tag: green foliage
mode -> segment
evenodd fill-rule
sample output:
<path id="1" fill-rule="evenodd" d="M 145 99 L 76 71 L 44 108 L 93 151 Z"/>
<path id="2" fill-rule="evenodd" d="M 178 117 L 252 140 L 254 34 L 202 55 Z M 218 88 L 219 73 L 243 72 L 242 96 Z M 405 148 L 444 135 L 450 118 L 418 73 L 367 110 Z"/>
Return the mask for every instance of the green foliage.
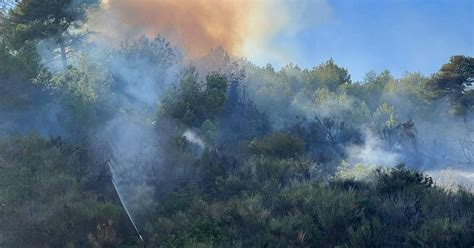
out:
<path id="1" fill-rule="evenodd" d="M 431 178 L 403 166 L 375 170 L 374 179 L 357 182 L 350 178 L 337 177 L 327 182 L 315 180 L 313 175 L 316 164 L 310 160 L 295 158 L 280 159 L 276 156 L 253 156 L 246 161 L 244 166 L 230 170 L 231 161 L 216 152 L 208 151 L 197 161 L 204 174 L 195 180 L 176 185 L 169 193 L 160 198 L 154 212 L 150 214 L 143 229 L 147 245 L 154 247 L 234 247 L 251 246 L 285 247 L 292 246 L 315 247 L 356 246 L 470 246 L 474 243 L 472 229 L 474 197 L 471 193 L 462 190 L 457 193 L 450 193 L 435 186 Z M 86 152 L 79 146 L 72 147 L 57 140 L 45 140 L 35 135 L 25 136 L 14 136 L 0 142 L 0 191 L 2 222 L 2 241 L 4 246 L 52 246 L 107 247 L 137 245 L 129 236 L 131 231 L 125 215 L 118 203 L 101 199 L 98 194 L 85 189 L 89 168 L 79 168 L 90 163 Z"/>
<path id="2" fill-rule="evenodd" d="M 359 181 L 370 180 L 371 175 L 376 168 L 373 167 L 375 166 L 366 166 L 362 164 L 356 164 L 355 166 L 351 167 L 344 159 L 338 167 L 335 176 L 336 178 L 342 180 L 348 180 L 346 181 L 353 180 Z"/>
<path id="3" fill-rule="evenodd" d="M 35 77 L 37 72 L 40 68 L 39 58 L 34 47 L 32 45 L 23 47 L 21 50 L 14 51 L 11 47 L 6 41 L 0 40 L 0 79 L 4 81 L 7 77 L 16 76 L 25 79 L 31 79 Z"/>
<path id="4" fill-rule="evenodd" d="M 162 37 L 158 35 L 154 39 L 150 39 L 144 36 L 142 36 L 136 40 L 130 39 L 123 42 L 118 50 L 114 51 L 117 53 L 124 56 L 130 63 L 137 62 L 139 63 L 131 66 L 150 66 L 154 67 L 153 73 L 157 73 L 164 69 L 169 67 L 176 63 L 176 56 L 175 52 L 168 41 Z"/>
<path id="5" fill-rule="evenodd" d="M 123 224 L 126 220 L 121 208 L 110 201 L 100 201 L 98 196 L 83 189 L 83 181 L 77 177 L 79 174 L 74 165 L 79 157 L 74 150 L 54 141 L 45 140 L 35 135 L 27 136 L 12 136 L 0 142 L 0 197 L 2 206 L 0 210 L 3 225 L 1 225 L 2 240 L 0 244 L 10 247 L 64 246 L 68 245 L 83 246 L 89 243 L 88 236 L 96 236 L 97 226 L 115 219 L 115 225 L 108 227 L 117 230 L 117 224 Z M 85 162 L 79 166 L 88 166 Z M 115 241 L 120 240 L 117 236 Z"/>
<path id="6" fill-rule="evenodd" d="M 205 85 L 203 85 L 197 81 L 197 77 L 193 70 L 185 72 L 177 88 L 174 88 L 166 94 L 162 102 L 159 110 L 159 114 L 165 117 L 170 117 L 192 127 L 200 127 L 205 120 L 215 120 L 222 109 L 225 100 L 225 96 L 227 85 L 227 81 L 224 76 L 217 74 L 212 74 L 207 76 Z"/>
<path id="7" fill-rule="evenodd" d="M 209 113 L 209 118 L 212 118 L 220 112 L 224 104 L 226 98 L 225 94 L 227 87 L 227 82 L 226 78 L 222 75 L 216 74 L 211 74 L 206 77 L 206 84 L 204 93 L 206 97 L 206 108 Z"/>
<path id="8" fill-rule="evenodd" d="M 5 25 L 6 36 L 9 43 L 13 45 L 15 49 L 20 49 L 25 45 L 33 44 L 38 41 L 45 39 L 51 39 L 59 46 L 64 69 L 67 65 L 67 54 L 66 47 L 72 44 L 79 36 L 73 32 L 67 32 L 72 28 L 78 28 L 86 18 L 86 5 L 97 4 L 97 1 L 92 0 L 81 0 L 77 1 L 69 0 L 57 0 L 53 1 L 47 0 L 25 0 L 18 4 L 11 10 Z"/>
<path id="9" fill-rule="evenodd" d="M 182 186 L 169 196 L 158 208 L 157 219 L 150 221 L 150 232 L 155 233 L 151 242 L 157 246 L 181 246 L 189 244 L 216 247 L 264 246 L 275 247 L 299 246 L 306 247 L 367 246 L 467 246 L 472 245 L 472 230 L 468 226 L 473 214 L 463 212 L 462 199 L 474 199 L 472 194 L 465 195 L 448 193 L 436 187 L 423 175 L 400 166 L 393 169 L 377 170 L 375 180 L 358 183 L 336 179 L 328 185 L 306 179 L 298 181 L 288 180 L 298 174 L 298 170 L 291 169 L 295 164 L 295 160 L 278 160 L 262 157 L 258 158 L 254 157 L 234 176 L 224 178 L 219 187 L 224 194 L 216 194 L 211 190 L 189 185 Z M 238 180 L 245 186 L 235 189 Z"/>
<path id="10" fill-rule="evenodd" d="M 395 110 L 396 114 L 408 119 L 421 118 L 422 114 L 424 119 L 429 118 L 429 101 L 423 98 L 423 89 L 422 85 L 429 79 L 420 73 L 405 73 L 399 80 L 390 80 L 385 86 L 380 102 L 386 103 L 392 106 L 395 106 Z"/>
<path id="11" fill-rule="evenodd" d="M 398 123 L 395 116 L 394 108 L 388 104 L 386 103 L 385 103 L 380 106 L 376 110 L 373 115 L 372 124 L 376 131 L 377 130 L 382 130 L 385 128 L 391 128 L 397 125 Z"/>
<path id="12" fill-rule="evenodd" d="M 472 244 L 473 240 L 472 236 L 470 237 L 469 231 L 464 228 L 465 223 L 455 222 L 448 218 L 437 218 L 424 223 L 421 227 L 419 231 L 411 235 L 408 242 L 411 246 L 419 246 L 440 247 L 449 244 L 454 247 L 466 247 Z"/>
<path id="13" fill-rule="evenodd" d="M 315 98 L 314 103 L 318 113 L 323 116 L 330 116 L 340 121 L 350 120 L 355 125 L 367 122 L 368 116 L 368 111 L 367 107 L 365 103 L 356 98 L 351 97 L 345 93 L 336 93 L 331 91 L 326 88 L 319 88 L 315 93 Z"/>
<path id="14" fill-rule="evenodd" d="M 53 36 L 52 37 L 58 38 L 76 21 L 85 19 L 85 10 L 80 6 L 88 1 L 78 1 L 64 0 L 52 1 L 44 0 L 36 1 L 26 0 L 17 5 L 10 15 L 10 19 L 11 25 L 14 25 L 15 31 L 15 36 L 17 43 L 23 43 L 22 41 L 41 39 Z"/>
<path id="15" fill-rule="evenodd" d="M 312 120 L 305 120 L 289 128 L 288 131 L 293 135 L 300 138 L 305 144 L 305 153 L 317 161 L 322 163 L 326 163 L 332 160 L 339 159 L 342 155 L 341 144 L 360 144 L 361 140 L 361 135 L 360 131 L 342 121 L 329 117 L 325 117 L 321 118 L 315 115 Z"/>
<path id="16" fill-rule="evenodd" d="M 226 101 L 224 105 L 222 113 L 219 119 L 219 135 L 217 144 L 225 146 L 225 149 L 236 152 L 242 152 L 241 150 L 247 143 L 253 139 L 261 137 L 270 132 L 272 128 L 267 116 L 267 115 L 259 110 L 252 100 L 247 97 L 245 89 L 234 80 L 229 86 Z"/>
<path id="17" fill-rule="evenodd" d="M 281 158 L 287 158 L 296 156 L 302 154 L 304 150 L 304 142 L 300 139 L 288 133 L 281 132 L 277 132 L 266 136 L 260 139 L 252 141 L 248 146 L 249 153 L 254 154 L 267 156 Z"/>
<path id="18" fill-rule="evenodd" d="M 218 132 L 218 128 L 216 123 L 212 121 L 208 120 L 204 121 L 200 128 L 204 138 L 209 141 L 211 142 L 217 139 Z"/>
<path id="19" fill-rule="evenodd" d="M 46 90 L 54 96 L 55 100 L 68 110 L 67 115 L 62 118 L 65 126 L 69 128 L 71 133 L 80 136 L 86 133 L 88 128 L 95 126 L 104 121 L 111 112 L 117 111 L 109 106 L 112 98 L 111 89 L 112 79 L 110 74 L 104 66 L 95 63 L 85 56 L 78 58 L 76 66 L 69 66 L 64 70 L 60 72 L 54 73 L 43 71 L 35 78 L 34 83 Z"/>
<path id="20" fill-rule="evenodd" d="M 454 114 L 464 116 L 474 105 L 474 94 L 470 88 L 472 86 L 474 75 L 474 58 L 460 55 L 451 57 L 449 63 L 443 65 L 438 73 L 434 74 L 429 80 L 424 83 L 425 92 L 425 96 L 430 99 L 437 99 L 448 96 L 452 104 L 452 110 Z"/>
<path id="21" fill-rule="evenodd" d="M 288 106 L 291 106 L 293 98 L 303 87 L 303 82 L 301 69 L 292 67 L 292 65 L 285 66 L 280 73 L 276 72 L 270 65 L 262 68 L 251 65 L 245 67 L 246 71 L 245 86 L 248 90 L 248 94 L 253 98 L 258 109 L 270 115 L 272 121 L 278 124 L 285 121 L 289 117 Z"/>
<path id="22" fill-rule="evenodd" d="M 386 86 L 394 82 L 394 78 L 387 69 L 385 71 L 379 74 L 372 72 L 367 73 L 364 80 L 364 86 L 363 84 L 365 90 L 364 95 L 364 99 L 368 107 L 373 111 L 379 106 L 381 100 Z"/>
<path id="23" fill-rule="evenodd" d="M 387 169 L 383 173 L 381 169 L 376 170 L 377 189 L 380 193 L 385 194 L 391 194 L 396 193 L 401 191 L 405 191 L 422 192 L 433 186 L 433 182 L 432 178 L 424 176 L 422 173 L 411 171 L 406 168 L 404 164 L 401 164 L 396 167 Z"/>
<path id="24" fill-rule="evenodd" d="M 106 69 L 102 66 L 92 62 L 88 57 L 80 57 L 76 66 L 70 66 L 64 71 L 50 75 L 40 75 L 36 81 L 36 82 L 57 95 L 59 100 L 72 106 L 89 105 L 96 103 L 104 102 L 108 96 L 111 79 L 109 74 Z"/>
<path id="25" fill-rule="evenodd" d="M 31 104 L 35 91 L 34 87 L 31 85 L 30 80 L 35 77 L 41 67 L 39 61 L 39 57 L 36 53 L 35 49 L 31 46 L 24 46 L 21 50 L 14 52 L 6 42 L 2 40 L 0 36 L 0 108 L 5 109 L 25 109 Z"/>
<path id="26" fill-rule="evenodd" d="M 263 185 L 262 188 L 271 191 L 278 187 L 296 182 L 304 181 L 309 179 L 311 171 L 314 165 L 311 161 L 306 160 L 288 159 L 281 160 L 262 156 L 258 157 L 252 157 L 247 163 L 245 167 L 251 171 L 251 177 L 257 185 Z"/>
<path id="27" fill-rule="evenodd" d="M 351 84 L 351 79 L 350 75 L 346 69 L 338 66 L 334 61 L 331 57 L 331 59 L 307 72 L 305 82 L 306 89 L 310 91 L 314 91 L 319 88 L 326 88 L 334 92 L 338 87 L 340 85 L 347 83 Z"/>

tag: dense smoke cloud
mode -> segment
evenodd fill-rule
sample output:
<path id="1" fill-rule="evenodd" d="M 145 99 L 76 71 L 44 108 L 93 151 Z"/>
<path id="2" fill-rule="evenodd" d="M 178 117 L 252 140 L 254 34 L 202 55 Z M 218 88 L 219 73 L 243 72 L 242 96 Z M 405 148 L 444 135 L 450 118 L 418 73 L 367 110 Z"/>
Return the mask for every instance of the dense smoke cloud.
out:
<path id="1" fill-rule="evenodd" d="M 114 0 L 103 1 L 101 9 L 91 15 L 89 25 L 109 38 L 119 40 L 124 37 L 145 33 L 152 37 L 158 33 L 162 34 L 174 44 L 184 48 L 187 57 L 192 58 L 203 56 L 213 48 L 221 45 L 233 54 L 254 59 L 261 56 L 287 62 L 292 51 L 290 47 L 286 47 L 284 51 L 273 44 L 274 38 L 279 35 L 291 36 L 299 31 L 304 27 L 317 24 L 329 18 L 330 14 L 330 7 L 325 1 L 270 1 L 266 0 L 258 1 L 239 0 L 225 1 L 214 0 L 210 1 L 200 0 L 175 1 L 169 0 L 138 0 L 134 1 Z"/>

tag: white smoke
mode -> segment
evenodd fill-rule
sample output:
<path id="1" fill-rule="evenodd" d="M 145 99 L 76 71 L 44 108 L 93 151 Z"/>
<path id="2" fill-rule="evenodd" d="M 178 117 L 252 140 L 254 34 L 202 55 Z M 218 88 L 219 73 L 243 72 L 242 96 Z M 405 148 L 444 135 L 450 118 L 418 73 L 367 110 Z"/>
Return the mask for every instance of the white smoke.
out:
<path id="1" fill-rule="evenodd" d="M 446 168 L 446 169 L 427 171 L 426 173 L 433 178 L 436 185 L 451 191 L 457 191 L 461 186 L 465 189 L 474 193 L 474 171 L 459 170 L 451 168 Z"/>
<path id="2" fill-rule="evenodd" d="M 205 142 L 193 131 L 189 129 L 188 129 L 183 133 L 183 137 L 185 137 L 187 141 L 194 145 L 196 149 L 194 150 L 197 156 L 197 157 L 201 157 L 203 153 L 206 146 Z"/>
<path id="3" fill-rule="evenodd" d="M 364 144 L 359 146 L 359 145 L 350 146 L 346 149 L 347 155 L 347 162 L 353 165 L 357 164 L 361 164 L 369 166 L 393 166 L 400 162 L 401 162 L 401 155 L 390 151 L 384 148 L 383 142 L 378 138 L 370 131 L 366 130 L 364 134 L 365 140 Z"/>
<path id="4" fill-rule="evenodd" d="M 183 134 L 184 137 L 190 142 L 197 145 L 201 148 L 203 149 L 205 148 L 205 144 L 203 140 L 194 132 L 191 130 L 187 129 Z"/>

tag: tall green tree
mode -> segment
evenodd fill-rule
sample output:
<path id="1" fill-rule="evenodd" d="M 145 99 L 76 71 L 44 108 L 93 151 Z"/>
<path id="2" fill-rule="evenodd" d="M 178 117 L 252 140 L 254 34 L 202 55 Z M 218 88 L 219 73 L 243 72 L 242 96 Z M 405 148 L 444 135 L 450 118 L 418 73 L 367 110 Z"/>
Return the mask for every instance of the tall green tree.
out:
<path id="1" fill-rule="evenodd" d="M 16 110 L 23 109 L 28 106 L 31 102 L 32 93 L 34 92 L 33 87 L 30 83 L 29 80 L 35 77 L 41 69 L 39 57 L 34 46 L 25 44 L 20 50 L 14 50 L 11 44 L 7 40 L 6 28 L 5 23 L 8 17 L 6 8 L 12 7 L 10 1 L 0 1 L 0 109 Z"/>
<path id="2" fill-rule="evenodd" d="M 209 74 L 206 78 L 206 82 L 198 82 L 194 68 L 189 68 L 184 71 L 179 83 L 176 88 L 173 88 L 168 91 L 164 97 L 160 105 L 159 114 L 169 117 L 171 117 L 189 126 L 196 127 L 200 127 L 205 120 L 215 120 L 218 115 L 222 110 L 226 99 L 227 80 L 223 75 L 216 73 Z"/>
<path id="3" fill-rule="evenodd" d="M 351 83 L 351 77 L 346 68 L 340 67 L 336 64 L 332 58 L 327 61 L 314 68 L 306 73 L 306 87 L 312 91 L 314 91 L 318 88 L 323 88 L 321 87 L 327 88 L 332 91 L 336 90 L 339 85 L 346 83 Z"/>
<path id="4" fill-rule="evenodd" d="M 83 35 L 83 32 L 71 32 L 71 29 L 80 30 L 82 24 L 86 19 L 86 7 L 97 2 L 93 0 L 23 0 L 16 5 L 10 12 L 6 25 L 8 35 L 11 43 L 19 47 L 27 43 L 50 38 L 56 43 L 60 51 L 63 67 L 67 67 L 67 47 Z"/>
<path id="5" fill-rule="evenodd" d="M 457 56 L 452 56 L 448 63 L 444 64 L 439 71 L 439 72 L 433 75 L 430 80 L 426 81 L 424 85 L 426 91 L 425 94 L 428 98 L 435 99 L 446 97 L 450 98 L 453 113 L 460 116 L 466 117 L 467 112 L 473 108 L 474 104 L 474 91 L 472 88 L 474 81 L 474 58 L 472 57 L 459 55 Z"/>

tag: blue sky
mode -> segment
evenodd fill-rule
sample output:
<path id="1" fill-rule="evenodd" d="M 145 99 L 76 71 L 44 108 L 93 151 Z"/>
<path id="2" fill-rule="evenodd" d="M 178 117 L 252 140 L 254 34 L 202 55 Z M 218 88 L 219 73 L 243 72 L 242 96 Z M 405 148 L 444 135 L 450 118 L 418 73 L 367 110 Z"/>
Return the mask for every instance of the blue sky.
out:
<path id="1" fill-rule="evenodd" d="M 443 63 L 447 62 L 450 56 L 460 54 L 474 56 L 474 1 L 468 0 L 410 0 L 375 0 L 349 1 L 336 0 L 328 2 L 331 10 L 330 18 L 317 25 L 308 26 L 295 35 L 290 36 L 280 35 L 273 41 L 282 46 L 289 44 L 299 52 L 293 53 L 291 61 L 305 68 L 311 68 L 332 57 L 336 63 L 349 69 L 354 80 L 362 80 L 366 72 L 372 70 L 378 72 L 388 69 L 396 76 L 400 76 L 406 71 L 423 73 L 428 75 L 437 71 Z"/>
<path id="2" fill-rule="evenodd" d="M 474 0 L 281 0 L 290 9 L 290 13 L 297 13 L 301 15 L 294 26 L 290 26 L 290 30 L 286 29 L 270 39 L 269 49 L 262 49 L 258 51 L 251 51 L 254 56 L 248 57 L 255 63 L 261 65 L 271 63 L 277 68 L 287 63 L 292 62 L 304 68 L 311 68 L 327 60 L 332 57 L 337 64 L 347 68 L 355 81 L 362 80 L 367 72 L 371 70 L 378 72 L 388 69 L 397 77 L 401 76 L 405 71 L 418 72 L 429 75 L 435 72 L 454 55 L 463 55 L 474 56 Z M 273 56 L 276 51 L 285 53 L 284 59 Z M 274 12 L 272 4 L 265 11 Z M 278 14 L 270 17 L 277 18 Z"/>

